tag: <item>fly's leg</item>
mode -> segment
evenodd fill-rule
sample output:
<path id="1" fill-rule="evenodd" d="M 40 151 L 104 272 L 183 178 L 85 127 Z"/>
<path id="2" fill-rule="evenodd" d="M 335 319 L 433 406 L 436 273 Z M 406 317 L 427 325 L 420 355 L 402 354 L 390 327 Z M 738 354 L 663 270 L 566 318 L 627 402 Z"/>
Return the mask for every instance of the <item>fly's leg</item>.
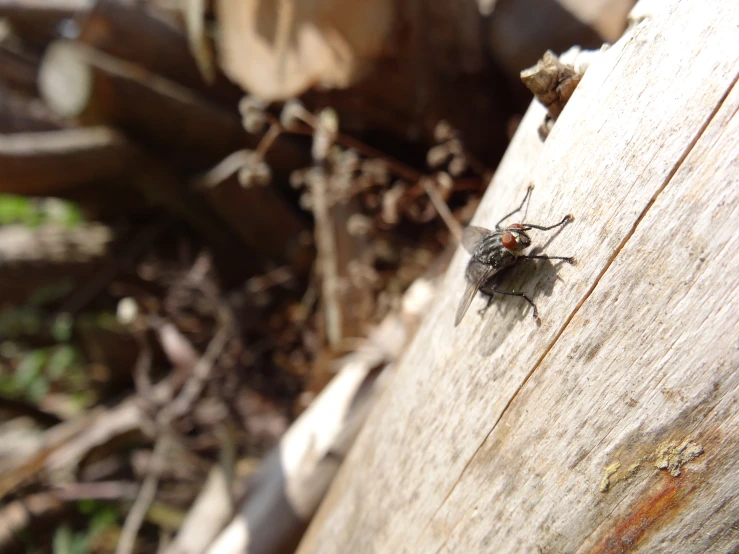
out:
<path id="1" fill-rule="evenodd" d="M 561 221 L 553 225 L 549 226 L 544 226 L 533 224 L 528 223 L 524 223 L 523 226 L 524 230 L 535 229 L 539 230 L 546 231 L 559 227 L 573 220 L 574 218 L 571 214 L 566 215 Z"/>
<path id="2" fill-rule="evenodd" d="M 482 308 L 478 310 L 478 315 L 483 316 L 487 311 L 492 304 L 493 300 L 493 294 L 487 293 L 480 291 L 480 292 L 486 296 L 487 296 L 487 300 L 486 305 Z"/>
<path id="3" fill-rule="evenodd" d="M 557 260 L 562 260 L 574 265 L 576 264 L 576 259 L 573 257 L 549 256 L 547 255 L 522 255 L 517 258 L 520 259 L 534 259 Z"/>
<path id="4" fill-rule="evenodd" d="M 520 297 L 527 301 L 532 308 L 533 312 L 533 318 L 538 321 L 539 320 L 537 307 L 531 299 L 523 293 L 519 292 L 511 291 L 503 291 L 495 288 L 494 292 L 498 294 Z"/>
<path id="5" fill-rule="evenodd" d="M 526 204 L 531 194 L 533 187 L 532 183 L 528 188 L 525 196 L 519 207 L 514 210 L 506 215 L 497 222 L 495 227 L 498 231 L 502 230 L 500 224 L 505 220 L 516 213 L 520 212 Z"/>

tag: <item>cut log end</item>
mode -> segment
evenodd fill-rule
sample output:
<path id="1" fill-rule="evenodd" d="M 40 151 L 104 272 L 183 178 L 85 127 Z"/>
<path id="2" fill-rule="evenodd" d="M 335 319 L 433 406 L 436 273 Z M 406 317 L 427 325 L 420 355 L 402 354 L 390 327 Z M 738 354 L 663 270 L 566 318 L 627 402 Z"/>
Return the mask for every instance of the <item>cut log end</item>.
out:
<path id="1" fill-rule="evenodd" d="M 47 50 L 41 64 L 39 72 L 39 88 L 43 99 L 55 112 L 62 116 L 72 118 L 78 117 L 90 103 L 93 87 L 93 70 L 81 54 L 79 47 L 71 42 L 61 41 L 51 44 Z"/>

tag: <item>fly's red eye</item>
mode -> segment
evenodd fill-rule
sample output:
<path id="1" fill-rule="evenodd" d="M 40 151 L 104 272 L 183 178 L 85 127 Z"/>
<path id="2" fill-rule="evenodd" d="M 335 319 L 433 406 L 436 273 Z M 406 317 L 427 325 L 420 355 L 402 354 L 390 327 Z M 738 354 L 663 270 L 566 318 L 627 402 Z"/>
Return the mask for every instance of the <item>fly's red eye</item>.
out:
<path id="1" fill-rule="evenodd" d="M 518 229 L 523 230 L 523 225 L 519 223 L 514 223 L 509 226 L 509 228 Z"/>
<path id="2" fill-rule="evenodd" d="M 501 237 L 501 241 L 504 247 L 510 250 L 514 250 L 517 245 L 516 239 L 513 234 L 509 232 L 505 232 Z"/>

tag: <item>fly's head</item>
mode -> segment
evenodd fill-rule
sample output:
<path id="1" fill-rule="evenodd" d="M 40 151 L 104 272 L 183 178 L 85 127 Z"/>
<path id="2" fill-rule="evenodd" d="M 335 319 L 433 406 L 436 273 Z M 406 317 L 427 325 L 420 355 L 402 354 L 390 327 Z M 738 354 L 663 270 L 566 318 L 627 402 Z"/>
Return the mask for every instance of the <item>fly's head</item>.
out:
<path id="1" fill-rule="evenodd" d="M 521 255 L 525 249 L 531 245 L 531 240 L 523 225 L 518 223 L 508 226 L 501 237 L 501 242 L 504 248 L 515 255 Z"/>

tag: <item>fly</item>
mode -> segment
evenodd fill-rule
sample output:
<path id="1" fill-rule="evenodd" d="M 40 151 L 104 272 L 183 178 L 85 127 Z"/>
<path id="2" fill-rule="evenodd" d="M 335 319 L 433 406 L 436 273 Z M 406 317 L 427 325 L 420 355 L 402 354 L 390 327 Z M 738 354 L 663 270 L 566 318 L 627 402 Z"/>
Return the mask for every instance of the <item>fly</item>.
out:
<path id="1" fill-rule="evenodd" d="M 527 232 L 532 229 L 546 231 L 559 227 L 573 220 L 573 216 L 569 214 L 556 224 L 548 226 L 537 225 L 528 223 L 515 223 L 503 228 L 500 223 L 521 211 L 529 198 L 534 185 L 530 185 L 519 207 L 502 218 L 496 225 L 494 231 L 480 227 L 470 226 L 465 229 L 462 236 L 462 243 L 466 250 L 472 254 L 465 273 L 467 284 L 456 314 L 455 327 L 461 322 L 478 290 L 488 296 L 488 302 L 483 311 L 489 307 L 495 294 L 522 297 L 532 307 L 534 319 L 538 321 L 538 310 L 533 301 L 523 292 L 499 290 L 498 281 L 503 271 L 514 266 L 522 260 L 537 259 L 562 260 L 574 265 L 575 259 L 571 257 L 536 255 L 526 255 L 523 251 L 531 245 L 531 240 Z"/>

